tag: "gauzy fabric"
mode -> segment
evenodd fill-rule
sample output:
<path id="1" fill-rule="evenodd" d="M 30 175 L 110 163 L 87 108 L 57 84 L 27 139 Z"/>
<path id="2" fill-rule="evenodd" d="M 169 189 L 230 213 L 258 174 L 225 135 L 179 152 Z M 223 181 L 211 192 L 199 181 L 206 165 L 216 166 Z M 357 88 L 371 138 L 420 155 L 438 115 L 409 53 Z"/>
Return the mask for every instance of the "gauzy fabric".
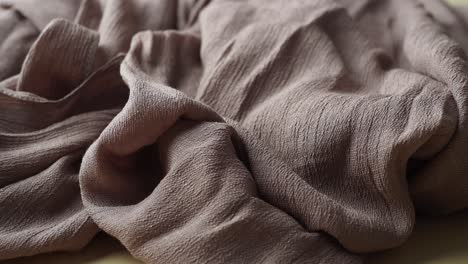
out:
<path id="1" fill-rule="evenodd" d="M 465 51 L 468 47 L 467 15 L 436 0 L 71 0 L 0 0 L 0 259 L 9 259 L 49 252 L 80 250 L 101 230 L 119 240 L 134 257 L 147 263 L 362 263 L 365 253 L 393 248 L 403 244 L 413 230 L 416 214 L 446 214 L 468 207 L 468 72 Z"/>

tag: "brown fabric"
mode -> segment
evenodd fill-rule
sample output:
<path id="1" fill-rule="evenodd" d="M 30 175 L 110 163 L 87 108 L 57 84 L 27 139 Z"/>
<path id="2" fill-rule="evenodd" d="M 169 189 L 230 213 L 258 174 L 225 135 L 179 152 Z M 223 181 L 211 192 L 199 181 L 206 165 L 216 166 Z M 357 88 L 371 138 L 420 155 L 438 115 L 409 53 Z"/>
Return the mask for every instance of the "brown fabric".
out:
<path id="1" fill-rule="evenodd" d="M 468 207 L 468 75 L 464 49 L 468 49 L 467 28 L 463 11 L 455 13 L 442 2 L 409 0 L 211 0 L 106 0 L 60 1 L 0 0 L 0 260 L 54 251 L 79 250 L 101 230 L 117 238 L 137 259 L 150 263 L 361 263 L 364 253 L 397 247 L 410 235 L 415 221 L 415 212 L 437 214 L 453 212 Z"/>

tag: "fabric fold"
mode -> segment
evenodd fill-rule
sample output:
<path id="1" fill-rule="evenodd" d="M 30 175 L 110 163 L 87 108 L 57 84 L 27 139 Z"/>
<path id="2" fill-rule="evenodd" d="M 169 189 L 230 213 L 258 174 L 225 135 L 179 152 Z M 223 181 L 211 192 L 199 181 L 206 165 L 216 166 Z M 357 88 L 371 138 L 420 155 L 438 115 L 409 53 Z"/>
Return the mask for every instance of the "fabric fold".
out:
<path id="1" fill-rule="evenodd" d="M 2 5 L 0 2 L 0 55 L 2 59 L 2 63 L 0 65 L 0 80 L 3 80 L 17 74 L 21 68 L 20 62 L 23 62 L 33 42 L 39 34 L 39 30 L 19 12 L 10 5 Z"/>
<path id="2" fill-rule="evenodd" d="M 362 263 L 362 254 L 398 247 L 410 236 L 418 213 L 441 214 L 462 210 L 468 206 L 467 153 L 467 66 L 461 14 L 436 1 L 400 0 L 371 1 L 283 0 L 203 1 L 91 0 L 62 3 L 47 0 L 45 6 L 55 5 L 59 10 L 32 9 L 29 1 L 22 0 L 0 9 L 0 36 L 8 36 L 0 45 L 0 54 L 8 54 L 0 63 L 0 253 L 1 260 L 55 251 L 80 250 L 101 230 L 118 239 L 135 258 L 148 263 Z M 11 42 L 19 42 L 17 50 Z"/>
<path id="3" fill-rule="evenodd" d="M 82 27 L 73 24 L 64 20 L 53 20 L 44 30 L 36 41 L 25 59 L 22 70 L 17 89 L 19 91 L 24 91 L 49 99 L 58 99 L 63 97 L 82 82 L 91 72 L 93 68 L 99 39 L 99 35 Z"/>
<path id="4" fill-rule="evenodd" d="M 20 75 L 0 83 L 0 161 L 0 211 L 0 260 L 56 251 L 78 250 L 84 247 L 99 230 L 83 207 L 78 179 L 78 174 L 82 156 L 86 150 L 123 105 L 128 95 L 128 90 L 118 74 L 121 57 L 115 57 L 92 74 L 86 67 L 94 60 L 93 49 L 97 49 L 97 35 L 63 20 L 55 20 L 32 46 Z M 83 40 L 87 45 L 85 50 L 77 48 L 76 57 L 68 58 L 62 39 L 57 37 L 57 31 L 72 34 L 68 40 L 72 42 Z M 51 50 L 49 45 L 59 47 L 60 51 Z M 49 61 L 54 61 L 59 65 L 47 65 Z M 102 97 L 107 99 L 103 105 Z M 44 70 L 45 65 L 51 67 Z"/>
<path id="5" fill-rule="evenodd" d="M 260 199 L 256 190 L 256 181 L 238 155 L 242 155 L 242 147 L 234 129 L 228 125 L 208 107 L 192 100 L 174 89 L 149 81 L 145 73 L 135 72 L 125 61 L 122 66 L 122 74 L 130 89 L 129 101 L 87 152 L 80 171 L 80 179 L 84 203 L 93 220 L 106 232 L 119 239 L 134 256 L 145 262 L 195 262 L 206 261 L 214 263 L 227 262 L 268 263 L 294 260 L 298 262 L 319 261 L 328 258 L 347 263 L 360 263 L 359 258 L 338 252 L 340 247 L 333 241 L 323 235 L 306 232 L 295 219 Z M 275 245 L 270 244 L 271 239 L 275 241 Z M 115 222 L 117 215 L 120 220 Z"/>

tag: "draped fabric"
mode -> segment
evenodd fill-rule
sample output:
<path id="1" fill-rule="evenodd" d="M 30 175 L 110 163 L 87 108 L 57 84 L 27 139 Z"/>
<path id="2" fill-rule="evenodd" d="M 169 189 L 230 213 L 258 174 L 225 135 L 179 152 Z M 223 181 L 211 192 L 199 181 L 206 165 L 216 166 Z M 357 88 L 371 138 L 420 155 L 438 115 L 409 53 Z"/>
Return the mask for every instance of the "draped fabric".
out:
<path id="1" fill-rule="evenodd" d="M 0 0 L 0 260 L 56 251 L 81 250 L 100 230 L 118 239 L 135 258 L 147 263 L 361 263 L 366 253 L 393 248 L 405 242 L 415 223 L 415 214 L 446 214 L 468 207 L 468 75 L 465 51 L 468 47 L 466 16 L 437 0 L 107 0 Z"/>

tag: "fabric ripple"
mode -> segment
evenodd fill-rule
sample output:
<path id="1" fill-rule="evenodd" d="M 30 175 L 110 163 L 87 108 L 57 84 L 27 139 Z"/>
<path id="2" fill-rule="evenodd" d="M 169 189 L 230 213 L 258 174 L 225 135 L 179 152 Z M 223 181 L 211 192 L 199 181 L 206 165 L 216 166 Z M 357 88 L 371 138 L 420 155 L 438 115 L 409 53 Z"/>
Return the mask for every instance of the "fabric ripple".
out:
<path id="1" fill-rule="evenodd" d="M 396 0 L 375 1 L 283 0 L 183 0 L 173 1 L 125 0 L 42 1 L 39 8 L 30 0 L 0 1 L 0 190 L 0 260 L 56 251 L 80 250 L 101 230 L 116 238 L 138 259 L 146 263 L 362 263 L 363 254 L 397 247 L 406 241 L 415 223 L 415 213 L 446 214 L 468 207 L 467 117 L 466 18 L 440 1 Z"/>

